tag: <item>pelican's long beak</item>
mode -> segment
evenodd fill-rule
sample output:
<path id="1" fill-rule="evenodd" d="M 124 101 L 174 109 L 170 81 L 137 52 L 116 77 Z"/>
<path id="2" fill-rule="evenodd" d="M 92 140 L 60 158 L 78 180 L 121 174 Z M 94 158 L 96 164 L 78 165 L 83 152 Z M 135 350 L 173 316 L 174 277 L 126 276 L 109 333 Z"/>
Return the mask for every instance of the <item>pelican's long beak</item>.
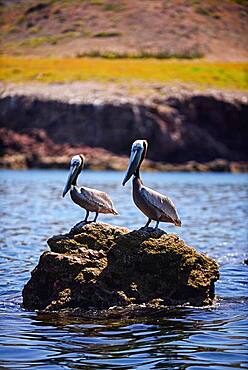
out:
<path id="1" fill-rule="evenodd" d="M 64 197 L 69 190 L 70 190 L 73 180 L 74 180 L 77 173 L 78 165 L 71 165 L 70 168 L 70 170 L 66 184 L 64 189 L 63 192 L 62 196 Z"/>
<path id="2" fill-rule="evenodd" d="M 126 183 L 131 177 L 135 172 L 140 162 L 142 155 L 142 148 L 138 148 L 138 149 L 132 151 L 130 157 L 127 171 L 124 179 L 122 183 L 123 187 Z"/>

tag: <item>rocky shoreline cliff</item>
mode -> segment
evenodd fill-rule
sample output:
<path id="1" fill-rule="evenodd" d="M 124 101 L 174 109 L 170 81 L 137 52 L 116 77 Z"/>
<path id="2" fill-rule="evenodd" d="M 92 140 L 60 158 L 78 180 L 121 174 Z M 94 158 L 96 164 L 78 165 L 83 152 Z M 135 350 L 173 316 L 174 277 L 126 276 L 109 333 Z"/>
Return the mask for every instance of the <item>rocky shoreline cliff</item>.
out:
<path id="1" fill-rule="evenodd" d="M 135 139 L 142 137 L 149 141 L 149 156 L 144 168 L 157 170 L 216 171 L 246 172 L 248 165 L 248 151 L 247 147 L 248 129 L 247 121 L 248 113 L 248 100 L 246 95 L 241 93 L 226 93 L 219 91 L 197 91 L 152 85 L 150 96 L 147 92 L 143 94 L 131 94 L 125 86 L 123 88 L 110 85 L 105 87 L 99 84 L 81 83 L 74 83 L 65 85 L 14 85 L 2 86 L 0 102 L 0 126 L 1 134 L 0 145 L 1 167 L 10 168 L 65 168 L 71 155 L 77 152 L 85 152 L 89 169 L 125 169 L 130 146 Z"/>

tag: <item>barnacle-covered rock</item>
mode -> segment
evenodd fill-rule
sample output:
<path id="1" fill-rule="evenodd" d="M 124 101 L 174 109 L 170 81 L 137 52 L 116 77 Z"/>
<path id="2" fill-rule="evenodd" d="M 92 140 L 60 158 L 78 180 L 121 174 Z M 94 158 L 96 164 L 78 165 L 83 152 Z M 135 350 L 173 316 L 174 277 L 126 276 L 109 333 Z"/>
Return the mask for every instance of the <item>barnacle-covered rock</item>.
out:
<path id="1" fill-rule="evenodd" d="M 145 306 L 159 308 L 172 305 L 187 304 L 200 306 L 212 304 L 214 297 L 214 282 L 220 277 L 217 263 L 212 259 L 189 246 L 175 234 L 168 234 L 159 229 L 145 228 L 138 230 L 130 231 L 126 228 L 97 223 L 81 224 L 75 226 L 68 234 L 54 236 L 47 241 L 51 250 L 43 253 L 37 266 L 32 273 L 32 277 L 23 289 L 23 306 L 28 309 L 36 309 L 49 311 L 65 309 L 98 310 L 105 310 L 111 307 L 132 307 Z"/>

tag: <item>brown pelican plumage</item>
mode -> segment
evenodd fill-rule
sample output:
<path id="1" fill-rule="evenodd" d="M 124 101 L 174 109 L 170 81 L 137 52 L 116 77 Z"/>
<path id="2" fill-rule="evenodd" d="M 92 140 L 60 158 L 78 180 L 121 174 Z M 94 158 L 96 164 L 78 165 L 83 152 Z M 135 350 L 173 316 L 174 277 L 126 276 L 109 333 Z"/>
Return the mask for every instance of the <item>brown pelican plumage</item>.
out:
<path id="1" fill-rule="evenodd" d="M 63 198 L 70 189 L 71 200 L 75 203 L 86 210 L 86 215 L 83 221 L 86 223 L 90 212 L 95 212 L 96 214 L 93 222 L 96 222 L 99 213 L 118 215 L 118 213 L 115 209 L 112 201 L 110 197 L 104 192 L 89 188 L 77 186 L 77 179 L 83 167 L 85 160 L 83 155 L 76 155 L 72 157 L 70 164 L 70 171 L 67 182 L 64 189 L 63 194 Z"/>
<path id="2" fill-rule="evenodd" d="M 166 222 L 175 224 L 177 226 L 181 226 L 181 222 L 179 217 L 175 206 L 171 200 L 167 197 L 143 185 L 140 176 L 140 167 L 146 155 L 148 144 L 146 140 L 136 140 L 132 145 L 128 169 L 122 184 L 124 186 L 129 179 L 134 175 L 133 180 L 133 198 L 135 205 L 149 218 L 145 226 L 148 227 L 151 221 L 154 220 L 156 221 L 156 229 L 158 228 L 159 222 Z"/>

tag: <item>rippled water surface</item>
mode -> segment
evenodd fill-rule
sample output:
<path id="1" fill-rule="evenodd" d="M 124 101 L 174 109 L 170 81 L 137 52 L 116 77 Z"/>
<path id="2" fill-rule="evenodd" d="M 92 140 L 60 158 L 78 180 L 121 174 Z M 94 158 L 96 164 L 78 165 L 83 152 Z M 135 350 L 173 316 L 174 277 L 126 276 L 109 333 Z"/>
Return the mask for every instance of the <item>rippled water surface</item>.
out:
<path id="1" fill-rule="evenodd" d="M 29 279 L 31 270 L 35 267 L 42 252 L 47 249 L 46 240 L 53 234 L 65 232 L 73 225 L 84 218 L 82 210 L 71 202 L 69 197 L 62 199 L 61 194 L 67 175 L 66 171 L 0 171 L 0 185 L 1 195 L 0 295 L 0 369 L 7 369 L 182 369 L 213 369 L 248 368 L 247 322 L 248 304 L 247 279 L 248 267 L 242 262 L 248 254 L 247 243 L 247 175 L 225 174 L 144 174 L 143 179 L 146 184 L 170 196 L 176 204 L 183 223 L 181 230 L 172 226 L 160 225 L 168 231 L 176 231 L 189 244 L 217 259 L 221 267 L 221 280 L 215 285 L 219 303 L 210 308 L 172 308 L 162 317 L 147 317 L 134 320 L 99 320 L 95 321 L 77 318 L 70 318 L 57 314 L 40 314 L 24 311 L 21 307 L 21 291 L 25 282 Z M 120 214 L 119 218 L 100 214 L 99 221 L 108 222 L 118 225 L 124 225 L 132 229 L 141 227 L 146 221 L 143 215 L 133 206 L 130 194 L 130 185 L 124 188 L 120 186 L 123 173 L 101 172 L 94 173 L 85 171 L 80 178 L 80 183 L 107 191 L 113 199 Z"/>

